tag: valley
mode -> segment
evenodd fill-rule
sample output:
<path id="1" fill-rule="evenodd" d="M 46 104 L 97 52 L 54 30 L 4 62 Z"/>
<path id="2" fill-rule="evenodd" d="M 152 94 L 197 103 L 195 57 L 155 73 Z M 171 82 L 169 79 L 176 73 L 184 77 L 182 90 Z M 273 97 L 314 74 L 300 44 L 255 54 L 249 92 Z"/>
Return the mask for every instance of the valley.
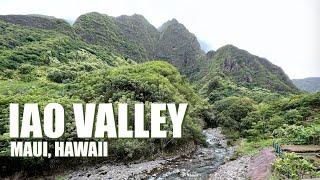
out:
<path id="1" fill-rule="evenodd" d="M 133 175 L 150 179 L 207 178 L 224 169 L 231 170 L 235 166 L 247 161 L 249 157 L 259 157 L 259 153 L 270 154 L 263 149 L 272 147 L 273 142 L 282 145 L 311 145 L 315 146 L 320 144 L 320 93 L 306 93 L 297 88 L 282 69 L 264 58 L 255 55 L 231 45 L 227 45 L 207 53 L 201 50 L 198 40 L 184 25 L 173 19 L 156 28 L 141 15 L 123 16 L 115 17 L 95 12 L 80 15 L 72 26 L 61 19 L 36 15 L 0 15 L 0 156 L 1 162 L 9 162 L 2 166 L 1 175 L 9 177 L 17 173 L 26 173 L 30 177 L 43 177 L 44 174 L 53 176 L 57 175 L 68 178 L 106 178 L 116 176 L 129 178 Z M 181 138 L 172 138 L 178 134 L 168 133 L 168 138 L 147 138 L 139 139 L 121 138 L 108 141 L 109 155 L 108 159 L 64 159 L 54 158 L 10 159 L 9 104 L 14 102 L 19 104 L 38 103 L 41 117 L 46 104 L 55 102 L 64 106 L 65 131 L 59 140 L 78 140 L 73 104 L 99 103 L 128 104 L 128 117 L 134 116 L 134 104 L 144 103 L 144 114 L 139 117 L 145 121 L 139 129 L 148 131 L 152 129 L 152 102 L 187 104 L 184 120 L 181 126 Z M 319 161 L 303 157 L 295 153 L 284 153 L 284 156 L 277 156 L 272 165 L 273 170 L 270 175 L 276 179 L 283 178 L 319 177 Z M 161 126 L 164 132 L 170 132 L 177 127 L 169 121 Z M 136 123 L 131 117 L 125 126 L 133 129 Z M 171 112 L 161 114 L 169 120 Z M 47 151 L 51 152 L 53 148 L 49 146 Z M 115 114 L 115 118 L 122 115 Z M 226 167 L 223 163 L 230 165 Z"/>

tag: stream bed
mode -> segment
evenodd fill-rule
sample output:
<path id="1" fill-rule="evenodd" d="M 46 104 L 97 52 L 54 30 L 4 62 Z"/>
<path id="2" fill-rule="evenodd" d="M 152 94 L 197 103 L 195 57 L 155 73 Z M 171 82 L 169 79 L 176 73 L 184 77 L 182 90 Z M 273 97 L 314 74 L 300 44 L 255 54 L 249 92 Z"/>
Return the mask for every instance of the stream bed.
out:
<path id="1" fill-rule="evenodd" d="M 203 133 L 206 137 L 207 147 L 202 147 L 195 151 L 194 153 L 187 157 L 180 158 L 168 163 L 165 168 L 158 172 L 156 172 L 146 179 L 148 179 L 183 179 L 207 179 L 218 167 L 224 163 L 225 159 L 229 158 L 234 152 L 234 147 L 227 147 L 227 141 L 221 133 L 219 129 L 208 129 L 203 131 Z"/>
<path id="2" fill-rule="evenodd" d="M 162 159 L 126 165 L 125 164 L 119 165 L 99 165 L 94 167 L 86 168 L 73 172 L 65 177 L 69 179 L 147 179 L 151 180 L 174 179 L 206 179 L 224 163 L 226 158 L 227 159 L 234 154 L 234 147 L 228 147 L 226 138 L 221 133 L 220 129 L 209 129 L 202 131 L 206 138 L 207 146 L 198 148 L 195 152 L 187 156 L 177 157 L 179 158 Z"/>

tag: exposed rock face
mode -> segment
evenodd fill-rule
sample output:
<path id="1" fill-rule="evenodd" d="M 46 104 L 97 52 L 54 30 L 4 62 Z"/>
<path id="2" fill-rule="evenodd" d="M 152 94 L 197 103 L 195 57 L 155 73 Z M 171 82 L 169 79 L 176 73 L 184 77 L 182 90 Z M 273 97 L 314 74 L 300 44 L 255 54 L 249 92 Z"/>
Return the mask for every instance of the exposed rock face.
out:
<path id="1" fill-rule="evenodd" d="M 225 58 L 223 62 L 223 67 L 222 67 L 224 72 L 229 73 L 235 72 L 239 71 L 239 66 L 237 62 L 236 63 L 236 59 L 229 58 Z"/>
<path id="2" fill-rule="evenodd" d="M 228 162 L 225 164 L 219 167 L 217 171 L 211 175 L 208 179 L 211 180 L 233 180 L 235 179 L 240 180 L 244 180 L 248 179 L 247 174 L 248 165 L 250 161 L 251 156 L 244 156 L 240 158 L 239 158 L 236 160 Z"/>
<path id="3" fill-rule="evenodd" d="M 74 35 L 74 31 L 71 25 L 66 22 L 66 21 L 49 16 L 37 15 L 0 15 L 0 20 L 1 20 L 14 24 L 29 27 L 42 29 L 53 30 L 69 35 Z"/>
<path id="4" fill-rule="evenodd" d="M 279 92 L 296 92 L 298 91 L 291 81 L 281 68 L 273 64 L 267 60 L 251 54 L 234 46 L 230 45 L 226 45 L 226 46 L 219 48 L 215 53 L 211 61 L 212 61 L 210 71 L 212 71 L 216 74 L 221 74 L 228 78 L 239 85 L 242 85 L 250 87 L 260 87 L 268 89 Z"/>
<path id="5" fill-rule="evenodd" d="M 219 168 L 216 172 L 211 175 L 209 179 L 212 180 L 232 180 L 237 179 L 242 180 L 249 179 L 258 180 L 262 180 L 269 179 L 272 173 L 272 165 L 275 161 L 276 157 L 272 149 L 267 148 L 260 151 L 259 155 L 253 156 L 243 156 L 233 161 L 230 161 L 223 165 L 219 167 Z"/>
<path id="6" fill-rule="evenodd" d="M 274 162 L 276 158 L 276 156 L 272 148 L 266 148 L 262 150 L 261 150 L 259 155 L 256 156 L 252 158 L 248 166 L 248 171 L 247 176 L 250 178 L 248 179 L 261 180 L 270 179 L 270 177 L 272 173 L 272 165 Z"/>
<path id="7" fill-rule="evenodd" d="M 214 55 L 215 55 L 215 51 L 211 50 L 207 52 L 206 55 L 206 59 L 209 60 L 213 59 Z"/>
<path id="8" fill-rule="evenodd" d="M 161 59 L 166 59 L 178 68 L 182 74 L 186 74 L 189 75 L 195 72 L 199 71 L 199 63 L 196 61 L 205 53 L 201 51 L 200 45 L 195 35 L 191 33 L 186 29 L 184 25 L 180 24 L 176 19 L 172 19 L 174 20 L 169 21 L 162 25 L 159 29 L 161 33 L 160 36 L 157 47 L 157 57 Z"/>

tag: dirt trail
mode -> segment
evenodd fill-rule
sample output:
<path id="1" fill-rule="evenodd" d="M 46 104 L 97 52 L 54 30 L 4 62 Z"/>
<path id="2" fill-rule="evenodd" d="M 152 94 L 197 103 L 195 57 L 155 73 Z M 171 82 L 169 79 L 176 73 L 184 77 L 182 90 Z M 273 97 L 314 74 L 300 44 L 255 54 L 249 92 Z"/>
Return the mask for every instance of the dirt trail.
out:
<path id="1" fill-rule="evenodd" d="M 237 159 L 233 161 L 228 162 L 225 164 L 219 167 L 217 171 L 213 174 L 211 175 L 209 179 L 216 180 L 235 180 L 235 179 L 239 180 L 250 179 L 259 180 L 263 180 L 268 179 L 269 176 L 270 178 L 272 165 L 276 157 L 272 150 L 272 148 L 266 148 L 261 151 L 259 155 L 251 157 L 252 156 L 244 156 Z"/>
<path id="2" fill-rule="evenodd" d="M 263 180 L 268 179 L 269 176 L 270 178 L 272 167 L 272 163 L 275 161 L 276 157 L 272 149 L 273 148 L 268 148 L 262 150 L 259 155 L 252 158 L 248 166 L 248 177 L 255 180 Z"/>

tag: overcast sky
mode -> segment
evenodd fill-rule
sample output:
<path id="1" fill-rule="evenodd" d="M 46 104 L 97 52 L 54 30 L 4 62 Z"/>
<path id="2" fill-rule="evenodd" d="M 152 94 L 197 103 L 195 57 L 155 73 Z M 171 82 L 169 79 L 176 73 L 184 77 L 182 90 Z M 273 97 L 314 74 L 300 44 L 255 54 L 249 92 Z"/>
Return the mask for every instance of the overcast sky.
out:
<path id="1" fill-rule="evenodd" d="M 211 49 L 215 50 L 220 47 L 227 44 L 232 44 L 253 54 L 266 58 L 275 64 L 283 68 L 290 78 L 320 77 L 320 1 L 316 0 L 50 0 L 0 0 L 0 14 L 41 14 L 53 16 L 70 20 L 74 20 L 80 15 L 89 12 L 94 11 L 114 16 L 124 15 L 122 14 L 131 15 L 135 13 L 144 15 L 149 22 L 157 27 L 168 20 L 175 18 L 184 25 Z"/>

